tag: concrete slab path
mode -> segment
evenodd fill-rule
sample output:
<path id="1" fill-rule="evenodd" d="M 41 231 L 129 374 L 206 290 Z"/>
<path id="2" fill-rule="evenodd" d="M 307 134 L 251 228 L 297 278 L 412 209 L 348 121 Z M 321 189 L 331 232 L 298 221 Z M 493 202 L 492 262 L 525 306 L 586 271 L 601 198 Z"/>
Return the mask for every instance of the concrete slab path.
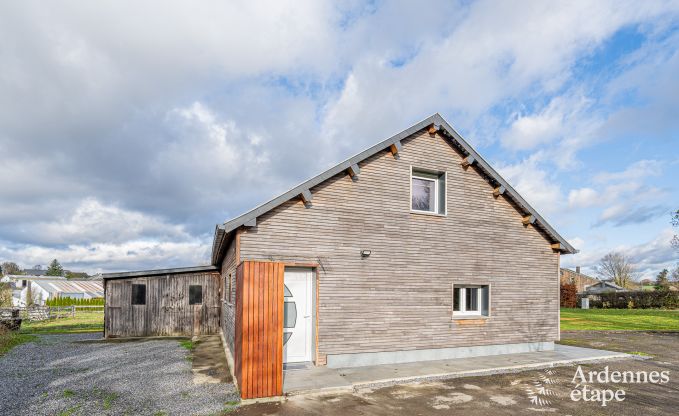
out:
<path id="1" fill-rule="evenodd" d="M 428 380 L 432 380 L 505 373 L 584 363 L 634 358 L 632 355 L 616 352 L 556 344 L 553 351 L 534 352 L 434 361 L 335 369 L 324 367 L 312 367 L 301 369 L 289 369 L 284 371 L 284 394 L 293 395 L 314 393 L 351 391 L 361 387 L 385 385 Z"/>
<path id="2" fill-rule="evenodd" d="M 192 353 L 192 365 L 193 379 L 195 384 L 213 383 L 230 383 L 232 380 L 222 345 L 221 340 L 219 336 L 211 335 L 213 336 L 201 336 L 194 339 L 195 347 Z"/>

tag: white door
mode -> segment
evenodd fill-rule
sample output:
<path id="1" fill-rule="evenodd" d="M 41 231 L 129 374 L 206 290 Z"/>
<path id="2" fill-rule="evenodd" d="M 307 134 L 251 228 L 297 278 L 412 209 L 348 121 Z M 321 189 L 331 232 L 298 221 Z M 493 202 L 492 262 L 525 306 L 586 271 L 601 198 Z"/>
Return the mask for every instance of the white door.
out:
<path id="1" fill-rule="evenodd" d="M 283 363 L 305 362 L 312 361 L 312 309 L 313 305 L 312 298 L 312 270 L 305 268 L 286 268 L 284 276 L 284 312 L 283 339 L 284 343 L 283 352 Z"/>

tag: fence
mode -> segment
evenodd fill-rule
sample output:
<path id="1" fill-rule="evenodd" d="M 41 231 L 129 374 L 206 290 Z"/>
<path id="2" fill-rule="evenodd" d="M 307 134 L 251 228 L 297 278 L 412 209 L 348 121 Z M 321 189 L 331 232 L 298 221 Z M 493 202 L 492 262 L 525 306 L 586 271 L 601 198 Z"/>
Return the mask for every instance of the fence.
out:
<path id="1" fill-rule="evenodd" d="M 49 319 L 57 319 L 61 318 L 74 317 L 76 312 L 74 306 L 58 307 L 33 306 L 29 307 L 7 308 L 0 309 L 0 317 L 5 316 L 9 316 L 13 314 L 12 311 L 18 311 L 18 317 L 21 319 L 31 321 L 41 321 Z"/>
<path id="2" fill-rule="evenodd" d="M 76 309 L 74 310 L 78 312 L 99 313 L 104 313 L 105 305 L 74 305 L 72 307 Z"/>

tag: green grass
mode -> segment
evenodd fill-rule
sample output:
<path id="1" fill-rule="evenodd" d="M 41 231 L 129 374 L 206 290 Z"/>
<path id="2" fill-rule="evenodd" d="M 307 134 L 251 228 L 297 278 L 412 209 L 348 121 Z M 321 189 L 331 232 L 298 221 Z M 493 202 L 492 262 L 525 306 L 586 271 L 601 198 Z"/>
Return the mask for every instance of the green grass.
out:
<path id="1" fill-rule="evenodd" d="M 14 347 L 24 343 L 31 342 L 37 339 L 37 337 L 33 335 L 28 334 L 24 334 L 17 332 L 2 332 L 0 335 L 0 357 L 10 351 Z"/>
<path id="2" fill-rule="evenodd" d="M 23 321 L 21 328 L 21 333 L 28 334 L 54 334 L 75 333 L 98 332 L 102 332 L 104 325 L 104 314 L 95 312 L 83 312 L 77 311 L 75 317 L 59 318 L 36 322 Z"/>
<path id="3" fill-rule="evenodd" d="M 675 310 L 641 309 L 591 309 L 587 310 L 577 309 L 561 308 L 561 330 L 652 330 L 679 331 L 679 311 Z"/>

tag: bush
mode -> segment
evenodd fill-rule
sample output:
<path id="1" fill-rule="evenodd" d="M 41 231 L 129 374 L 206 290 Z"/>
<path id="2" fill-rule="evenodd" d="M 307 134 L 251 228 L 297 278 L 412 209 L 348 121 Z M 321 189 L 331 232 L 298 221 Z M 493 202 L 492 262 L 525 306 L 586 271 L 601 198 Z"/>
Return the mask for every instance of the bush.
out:
<path id="1" fill-rule="evenodd" d="M 58 297 L 60 298 L 48 299 L 46 302 L 46 306 L 54 307 L 59 306 L 104 306 L 104 298 L 80 299 L 73 298 L 67 297 Z"/>
<path id="2" fill-rule="evenodd" d="M 578 303 L 582 297 L 590 297 L 590 308 L 615 309 L 675 309 L 679 308 L 679 291 L 632 291 L 628 292 L 611 292 L 592 295 L 578 295 Z"/>
<path id="3" fill-rule="evenodd" d="M 577 308 L 577 286 L 573 283 L 567 283 L 565 284 L 561 284 L 560 289 L 560 306 L 566 308 Z"/>

